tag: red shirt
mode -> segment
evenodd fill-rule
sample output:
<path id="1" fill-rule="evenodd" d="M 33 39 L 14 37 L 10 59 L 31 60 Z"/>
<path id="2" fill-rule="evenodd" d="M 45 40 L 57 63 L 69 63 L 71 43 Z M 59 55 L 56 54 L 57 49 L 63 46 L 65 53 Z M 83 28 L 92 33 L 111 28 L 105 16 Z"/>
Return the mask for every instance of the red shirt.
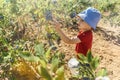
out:
<path id="1" fill-rule="evenodd" d="M 76 44 L 76 49 L 75 49 L 77 53 L 80 53 L 86 56 L 86 55 L 89 49 L 90 50 L 91 50 L 92 44 L 93 35 L 92 34 L 92 30 L 88 30 L 90 31 L 86 31 L 84 32 L 80 31 L 77 37 L 81 40 L 81 42 Z"/>

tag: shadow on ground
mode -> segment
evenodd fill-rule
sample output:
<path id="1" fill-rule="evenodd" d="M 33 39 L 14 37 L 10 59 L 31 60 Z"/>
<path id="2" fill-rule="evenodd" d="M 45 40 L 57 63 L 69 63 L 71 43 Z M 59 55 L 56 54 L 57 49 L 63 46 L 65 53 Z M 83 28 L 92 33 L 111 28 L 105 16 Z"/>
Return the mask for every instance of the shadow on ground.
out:
<path id="1" fill-rule="evenodd" d="M 111 30 L 110 32 L 109 30 L 99 27 L 97 27 L 97 28 L 94 32 L 98 34 L 103 36 L 105 40 L 113 42 L 114 44 L 120 46 L 120 32 L 116 34 L 115 32 Z"/>

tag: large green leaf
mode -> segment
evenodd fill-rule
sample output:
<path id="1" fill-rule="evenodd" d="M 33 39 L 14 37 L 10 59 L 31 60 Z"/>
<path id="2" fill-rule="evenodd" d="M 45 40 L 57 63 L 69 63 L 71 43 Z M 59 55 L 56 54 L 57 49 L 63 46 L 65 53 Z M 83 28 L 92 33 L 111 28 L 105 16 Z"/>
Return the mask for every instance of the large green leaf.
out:
<path id="1" fill-rule="evenodd" d="M 105 69 L 101 69 L 97 74 L 97 76 L 106 76 L 107 74 L 107 70 Z"/>
<path id="2" fill-rule="evenodd" d="M 57 68 L 58 70 L 59 64 L 59 59 L 58 58 L 54 58 L 52 61 L 52 71 L 55 72 L 56 72 Z"/>
<path id="3" fill-rule="evenodd" d="M 61 66 L 56 72 L 57 76 L 56 76 L 55 80 L 65 80 L 64 71 L 64 66 Z"/>
<path id="4" fill-rule="evenodd" d="M 87 62 L 87 57 L 82 54 L 78 54 L 79 60 L 85 63 Z"/>
<path id="5" fill-rule="evenodd" d="M 28 61 L 35 62 L 36 62 L 40 61 L 40 58 L 36 56 L 32 55 L 28 55 L 30 56 L 23 54 L 19 54 L 21 57 Z"/>
<path id="6" fill-rule="evenodd" d="M 47 66 L 47 62 L 44 60 L 40 59 L 40 63 L 42 67 L 43 66 L 45 69 Z"/>
<path id="7" fill-rule="evenodd" d="M 92 60 L 92 55 L 91 51 L 88 51 L 87 56 L 88 63 L 89 62 L 93 61 Z"/>
<path id="8" fill-rule="evenodd" d="M 42 43 L 35 46 L 36 55 L 39 56 L 44 56 L 45 50 L 44 49 L 44 45 Z"/>
<path id="9" fill-rule="evenodd" d="M 52 80 L 52 78 L 47 69 L 41 66 L 40 71 L 39 71 L 41 76 L 45 78 L 47 80 Z"/>
<path id="10" fill-rule="evenodd" d="M 99 64 L 99 59 L 100 58 L 97 57 L 93 58 L 91 63 L 90 63 L 92 68 L 95 70 L 98 66 Z"/>
<path id="11" fill-rule="evenodd" d="M 49 58 L 50 57 L 50 53 L 51 49 L 55 46 L 51 46 L 47 51 L 45 54 L 46 58 Z"/>

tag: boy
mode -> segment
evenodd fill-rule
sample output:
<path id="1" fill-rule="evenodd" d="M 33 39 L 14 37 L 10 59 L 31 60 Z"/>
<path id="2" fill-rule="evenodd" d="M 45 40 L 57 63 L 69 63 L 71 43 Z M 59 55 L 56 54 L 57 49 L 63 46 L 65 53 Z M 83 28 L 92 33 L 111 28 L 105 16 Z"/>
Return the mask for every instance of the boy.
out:
<path id="1" fill-rule="evenodd" d="M 69 44 L 76 44 L 76 48 L 75 49 L 77 54 L 79 53 L 85 55 L 85 57 L 89 49 L 90 50 L 91 50 L 93 37 L 92 33 L 92 29 L 94 29 L 95 31 L 98 21 L 99 23 L 100 17 L 101 19 L 101 15 L 100 13 L 97 9 L 90 7 L 88 8 L 82 12 L 77 15 L 76 15 L 75 19 L 77 20 L 78 27 L 80 31 L 78 35 L 76 37 L 72 38 L 67 37 L 62 31 L 60 28 L 60 24 L 55 20 L 52 21 L 54 21 L 53 25 L 54 23 L 54 27 L 55 29 L 58 33 L 63 41 Z"/>

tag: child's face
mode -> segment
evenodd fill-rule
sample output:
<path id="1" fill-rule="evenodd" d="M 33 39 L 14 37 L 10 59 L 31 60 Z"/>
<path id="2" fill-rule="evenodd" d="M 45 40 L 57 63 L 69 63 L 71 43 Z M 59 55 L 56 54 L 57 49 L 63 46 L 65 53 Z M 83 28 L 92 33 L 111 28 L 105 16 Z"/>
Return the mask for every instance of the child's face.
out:
<path id="1" fill-rule="evenodd" d="M 78 16 L 76 16 L 77 24 L 78 24 L 78 28 L 81 30 L 86 30 L 84 31 L 89 30 L 92 28 L 87 24 L 87 23 Z"/>

